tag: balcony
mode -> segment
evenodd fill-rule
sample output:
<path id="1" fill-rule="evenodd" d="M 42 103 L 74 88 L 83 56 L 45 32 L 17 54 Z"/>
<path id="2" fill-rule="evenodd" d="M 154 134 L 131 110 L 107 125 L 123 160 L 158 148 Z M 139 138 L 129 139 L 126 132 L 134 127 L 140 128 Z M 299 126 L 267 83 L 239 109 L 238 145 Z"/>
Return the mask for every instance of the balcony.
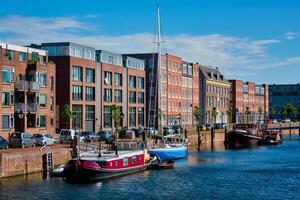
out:
<path id="1" fill-rule="evenodd" d="M 20 112 L 22 111 L 23 113 L 27 112 L 26 106 L 25 103 L 15 103 L 14 107 L 15 109 L 15 111 Z"/>
<path id="2" fill-rule="evenodd" d="M 35 92 L 39 90 L 39 83 L 34 81 L 30 81 L 29 84 L 29 90 L 33 92 Z"/>
<path id="3" fill-rule="evenodd" d="M 39 108 L 39 104 L 37 103 L 28 103 L 27 106 L 27 112 L 37 112 L 38 108 Z"/>
<path id="4" fill-rule="evenodd" d="M 25 91 L 29 89 L 29 82 L 25 80 L 17 80 L 15 84 L 15 89 L 17 89 L 19 91 Z"/>

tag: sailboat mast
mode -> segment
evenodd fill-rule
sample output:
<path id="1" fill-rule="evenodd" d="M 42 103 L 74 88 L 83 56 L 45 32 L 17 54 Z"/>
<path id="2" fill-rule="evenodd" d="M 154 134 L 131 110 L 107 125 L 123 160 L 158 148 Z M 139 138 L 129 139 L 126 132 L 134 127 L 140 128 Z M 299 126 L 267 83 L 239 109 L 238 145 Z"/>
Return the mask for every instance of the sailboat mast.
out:
<path id="1" fill-rule="evenodd" d="M 161 36 L 161 29 L 160 12 L 160 8 L 161 7 L 157 6 L 157 41 L 158 61 L 157 68 L 158 74 L 157 74 L 159 90 L 158 94 L 159 106 L 160 111 L 162 112 L 162 83 L 161 78 L 162 80 L 161 71 L 161 43 L 162 45 Z M 162 120 L 163 116 L 162 115 L 160 120 L 162 135 L 163 133 L 163 125 Z"/>

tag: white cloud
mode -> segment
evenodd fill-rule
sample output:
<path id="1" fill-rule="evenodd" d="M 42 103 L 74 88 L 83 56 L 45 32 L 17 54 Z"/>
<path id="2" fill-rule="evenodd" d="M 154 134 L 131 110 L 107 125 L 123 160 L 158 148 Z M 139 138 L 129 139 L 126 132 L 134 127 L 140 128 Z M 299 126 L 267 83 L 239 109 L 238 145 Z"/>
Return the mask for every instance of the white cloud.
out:
<path id="1" fill-rule="evenodd" d="M 293 40 L 297 35 L 297 33 L 293 32 L 286 32 L 284 36 L 285 38 L 285 39 L 289 40 Z"/>
<path id="2" fill-rule="evenodd" d="M 203 65 L 217 66 L 230 78 L 246 76 L 257 72 L 257 70 L 287 66 L 293 64 L 300 64 L 300 56 L 286 59 L 281 59 L 271 56 L 269 49 L 273 44 L 281 42 L 278 40 L 270 39 L 260 40 L 222 35 L 220 34 L 199 35 L 180 34 L 176 35 L 168 35 L 164 37 L 165 52 L 183 57 L 185 61 L 198 62 Z M 0 39 L 10 43 L 22 45 L 33 43 L 69 41 L 93 47 L 97 49 L 102 49 L 119 53 L 134 53 L 155 52 L 155 35 L 150 33 L 139 33 L 127 35 L 112 36 L 91 34 L 97 28 L 72 17 L 58 18 L 43 18 L 15 16 L 8 16 L 0 18 Z M 287 35 L 294 35 L 290 33 Z"/>

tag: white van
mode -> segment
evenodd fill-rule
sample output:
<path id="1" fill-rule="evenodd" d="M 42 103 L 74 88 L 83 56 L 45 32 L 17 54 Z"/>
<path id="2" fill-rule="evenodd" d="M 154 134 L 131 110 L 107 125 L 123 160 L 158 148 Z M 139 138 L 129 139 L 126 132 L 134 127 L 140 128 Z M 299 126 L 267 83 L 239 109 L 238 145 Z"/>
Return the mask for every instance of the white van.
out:
<path id="1" fill-rule="evenodd" d="M 84 138 L 85 137 L 81 136 L 79 132 L 76 132 L 76 134 L 74 129 L 61 129 L 59 138 L 59 142 L 62 144 L 66 144 L 64 143 L 70 144 L 73 140 L 75 135 L 80 135 L 80 142 L 83 142 Z"/>

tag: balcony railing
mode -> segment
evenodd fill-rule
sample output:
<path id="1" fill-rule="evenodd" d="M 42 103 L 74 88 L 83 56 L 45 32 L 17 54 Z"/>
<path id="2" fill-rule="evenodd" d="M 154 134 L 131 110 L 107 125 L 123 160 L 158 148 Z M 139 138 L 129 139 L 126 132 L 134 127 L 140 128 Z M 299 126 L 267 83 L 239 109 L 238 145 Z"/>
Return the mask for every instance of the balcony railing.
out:
<path id="1" fill-rule="evenodd" d="M 28 90 L 29 88 L 29 82 L 25 80 L 17 80 L 15 84 L 15 88 L 18 90 Z"/>
<path id="2" fill-rule="evenodd" d="M 20 112 L 22 111 L 23 113 L 26 112 L 27 112 L 27 111 L 25 103 L 15 103 L 14 108 L 15 106 L 15 111 Z"/>
<path id="3" fill-rule="evenodd" d="M 30 91 L 38 91 L 39 89 L 39 83 L 34 81 L 30 81 L 29 88 Z"/>
<path id="4" fill-rule="evenodd" d="M 30 112 L 37 112 L 39 105 L 38 103 L 28 103 L 27 106 L 27 111 Z"/>

